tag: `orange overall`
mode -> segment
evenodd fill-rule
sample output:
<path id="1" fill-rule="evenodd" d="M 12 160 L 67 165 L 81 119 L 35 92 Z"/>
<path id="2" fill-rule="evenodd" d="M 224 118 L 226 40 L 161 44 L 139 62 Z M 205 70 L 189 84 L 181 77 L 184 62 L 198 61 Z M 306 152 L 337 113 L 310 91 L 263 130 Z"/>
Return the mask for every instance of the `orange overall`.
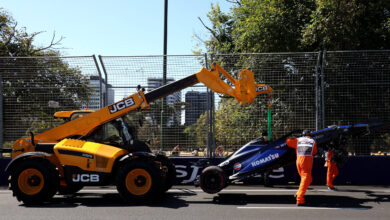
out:
<path id="1" fill-rule="evenodd" d="M 297 159 L 296 163 L 298 172 L 301 178 L 300 186 L 296 194 L 297 204 L 304 204 L 305 202 L 304 196 L 307 189 L 312 182 L 312 178 L 311 174 L 313 163 L 313 157 L 317 152 L 317 148 L 315 140 L 310 137 L 306 136 L 307 137 L 293 138 L 289 138 L 286 142 L 289 147 L 296 149 Z"/>
<path id="2" fill-rule="evenodd" d="M 326 152 L 325 157 L 327 169 L 327 185 L 328 187 L 333 189 L 334 187 L 333 182 L 335 178 L 339 173 L 338 167 L 336 162 L 331 161 L 333 156 L 333 152 L 332 150 L 328 150 L 330 151 Z"/>

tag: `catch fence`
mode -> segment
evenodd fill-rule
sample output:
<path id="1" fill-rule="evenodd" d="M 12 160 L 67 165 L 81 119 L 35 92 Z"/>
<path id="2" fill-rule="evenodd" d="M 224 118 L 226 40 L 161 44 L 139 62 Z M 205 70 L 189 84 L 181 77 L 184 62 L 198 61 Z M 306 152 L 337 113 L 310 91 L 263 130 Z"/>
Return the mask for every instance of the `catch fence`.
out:
<path id="1" fill-rule="evenodd" d="M 145 94 L 166 83 L 176 81 L 197 72 L 203 67 L 209 68 L 212 62 L 217 62 L 236 78 L 240 70 L 247 68 L 254 72 L 256 82 L 270 85 L 273 89 L 271 98 L 272 126 L 272 140 L 294 129 L 316 130 L 332 125 L 358 124 L 374 118 L 390 123 L 390 51 L 326 51 L 302 53 L 277 53 L 216 55 L 212 54 L 175 56 L 133 56 L 117 57 L 113 56 L 63 57 L 0 57 L 1 86 L 0 131 L 0 143 L 5 148 L 9 148 L 16 139 L 36 133 L 62 123 L 60 119 L 53 118 L 53 114 L 58 111 L 85 109 L 95 110 L 118 101 L 136 92 L 138 85 L 145 89 Z M 212 156 L 216 147 L 223 146 L 226 151 L 232 152 L 250 140 L 260 136 L 263 130 L 268 130 L 267 108 L 269 99 L 267 95 L 259 95 L 251 105 L 241 106 L 235 100 L 221 96 L 210 91 L 200 83 L 151 103 L 150 109 L 131 112 L 126 116 L 126 120 L 137 132 L 138 139 L 146 141 L 152 149 L 170 151 L 178 145 L 182 155 L 190 155 L 195 151 Z M 364 136 L 350 142 L 348 149 L 351 154 L 362 155 L 390 151 L 390 136 L 386 134 Z"/>

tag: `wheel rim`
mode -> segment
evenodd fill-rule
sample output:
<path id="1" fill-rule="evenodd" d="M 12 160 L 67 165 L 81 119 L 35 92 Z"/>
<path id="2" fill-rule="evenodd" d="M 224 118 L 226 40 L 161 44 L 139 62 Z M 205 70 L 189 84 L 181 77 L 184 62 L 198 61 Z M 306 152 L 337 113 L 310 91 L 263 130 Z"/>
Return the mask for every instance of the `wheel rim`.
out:
<path id="1" fill-rule="evenodd" d="M 217 173 L 212 173 L 206 176 L 206 186 L 213 190 L 221 188 L 222 183 L 222 179 L 221 175 L 220 175 Z"/>
<path id="2" fill-rule="evenodd" d="M 143 169 L 133 169 L 127 174 L 126 179 L 126 187 L 129 192 L 134 195 L 140 196 L 146 194 L 150 190 L 152 183 L 152 179 L 150 173 Z"/>
<path id="3" fill-rule="evenodd" d="M 222 173 L 218 171 L 214 170 L 208 170 L 208 171 L 202 174 L 201 177 L 201 184 L 200 182 L 201 187 L 205 192 L 210 193 L 215 193 L 221 191 L 224 187 L 224 177 Z"/>
<path id="4" fill-rule="evenodd" d="M 38 193 L 42 190 L 44 185 L 44 181 L 43 174 L 38 170 L 34 168 L 30 168 L 23 170 L 20 174 L 18 178 L 18 185 L 20 190 L 25 194 L 30 195 L 34 195 Z"/>

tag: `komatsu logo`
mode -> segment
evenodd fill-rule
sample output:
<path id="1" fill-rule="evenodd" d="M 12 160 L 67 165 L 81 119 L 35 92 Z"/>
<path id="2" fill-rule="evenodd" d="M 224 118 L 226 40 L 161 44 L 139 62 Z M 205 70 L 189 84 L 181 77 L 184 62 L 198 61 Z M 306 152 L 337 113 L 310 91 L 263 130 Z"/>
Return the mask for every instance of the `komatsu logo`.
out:
<path id="1" fill-rule="evenodd" d="M 135 103 L 133 99 L 134 98 L 130 98 L 123 100 L 110 106 L 109 105 L 109 110 L 111 114 L 112 114 L 126 108 L 134 105 Z"/>
<path id="2" fill-rule="evenodd" d="M 279 158 L 279 154 L 277 153 L 273 154 L 271 154 L 268 156 L 259 160 L 257 160 L 251 163 L 252 167 L 258 166 L 259 165 L 270 161 Z"/>
<path id="3" fill-rule="evenodd" d="M 267 91 L 268 90 L 268 86 L 259 86 L 257 87 L 256 88 L 256 92 L 263 91 Z"/>
<path id="4" fill-rule="evenodd" d="M 99 175 L 97 174 L 73 174 L 73 176 L 72 181 L 75 182 L 99 182 Z"/>

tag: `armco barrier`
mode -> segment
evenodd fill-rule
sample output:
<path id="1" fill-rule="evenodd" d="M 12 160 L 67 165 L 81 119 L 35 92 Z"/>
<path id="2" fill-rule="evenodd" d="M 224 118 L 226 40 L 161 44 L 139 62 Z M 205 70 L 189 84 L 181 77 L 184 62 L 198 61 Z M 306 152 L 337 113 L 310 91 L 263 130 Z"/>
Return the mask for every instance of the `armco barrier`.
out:
<path id="1" fill-rule="evenodd" d="M 390 185 L 390 174 L 389 170 L 390 166 L 390 156 L 385 156 L 365 157 L 361 157 L 350 157 L 344 166 L 340 167 L 340 174 L 336 177 L 335 182 L 336 185 L 344 185 L 348 184 L 355 185 Z M 178 181 L 182 183 L 190 183 L 194 181 L 197 175 L 201 173 L 201 170 L 193 164 L 200 160 L 205 158 L 193 157 L 172 157 L 171 160 L 176 164 L 177 175 Z M 273 184 L 288 184 L 294 182 L 299 183 L 300 179 L 296 169 L 295 162 L 289 165 L 273 171 L 270 175 L 270 179 Z M 312 173 L 314 185 L 325 185 L 326 179 L 326 167 L 324 167 L 324 158 L 315 158 L 314 161 Z M 8 177 L 4 170 L 11 159 L 0 159 L 0 186 L 4 186 L 8 184 Z M 255 177 L 243 183 L 254 184 L 262 184 L 262 177 Z M 211 164 L 217 164 L 223 160 L 223 158 L 216 158 L 211 160 Z"/>

